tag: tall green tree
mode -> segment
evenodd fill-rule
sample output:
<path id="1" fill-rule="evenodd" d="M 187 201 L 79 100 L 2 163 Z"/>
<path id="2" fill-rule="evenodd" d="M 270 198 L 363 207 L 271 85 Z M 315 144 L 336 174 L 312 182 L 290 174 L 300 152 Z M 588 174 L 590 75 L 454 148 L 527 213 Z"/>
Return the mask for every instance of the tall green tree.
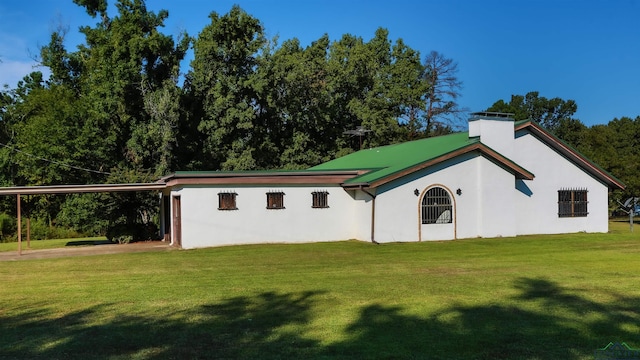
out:
<path id="1" fill-rule="evenodd" d="M 17 111 L 26 115 L 25 120 L 15 125 L 15 147 L 21 152 L 16 155 L 16 160 L 20 164 L 17 176 L 25 182 L 19 185 L 53 185 L 57 184 L 82 183 L 90 179 L 85 171 L 79 169 L 85 166 L 85 158 L 91 148 L 84 148 L 82 143 L 78 141 L 82 127 L 82 123 L 87 114 L 75 93 L 64 85 L 53 85 L 49 87 L 33 90 L 26 99 L 17 106 Z"/>
<path id="2" fill-rule="evenodd" d="M 258 69 L 261 84 L 265 84 L 259 91 L 260 116 L 262 127 L 262 151 L 280 163 L 273 163 L 274 167 L 289 169 L 305 168 L 323 161 L 335 150 L 337 138 L 341 136 L 341 127 L 338 120 L 329 115 L 330 98 L 328 89 L 327 56 L 329 44 L 329 37 L 325 35 L 303 50 L 297 39 L 286 40 L 278 49 L 265 52 L 259 57 L 260 65 Z"/>
<path id="3" fill-rule="evenodd" d="M 78 146 L 77 140 L 79 131 L 78 125 L 86 114 L 78 104 L 78 98 L 74 91 L 63 85 L 35 86 L 16 104 L 13 110 L 20 120 L 12 124 L 11 158 L 15 163 L 13 173 L 15 185 L 46 185 L 80 183 L 87 181 L 86 171 L 81 170 L 85 160 L 84 155 L 90 150 Z M 41 196 L 36 198 L 31 210 L 34 214 L 46 218 L 50 223 L 56 214 L 64 198 Z"/>
<path id="4" fill-rule="evenodd" d="M 229 13 L 221 16 L 214 12 L 209 15 L 211 22 L 200 33 L 194 42 L 194 59 L 191 63 L 191 69 L 187 75 L 187 90 L 192 99 L 193 108 L 191 115 L 199 119 L 198 128 L 202 135 L 202 165 L 210 169 L 241 170 L 261 168 L 260 164 L 256 161 L 256 145 L 261 141 L 253 136 L 257 117 L 257 83 L 258 78 L 256 74 L 257 58 L 266 43 L 261 22 L 235 5 Z"/>
<path id="5" fill-rule="evenodd" d="M 157 175 L 170 171 L 176 162 L 170 150 L 179 136 L 176 125 L 181 94 L 177 84 L 180 63 L 189 45 L 189 38 L 185 35 L 176 42 L 159 31 L 168 15 L 168 11 L 149 12 L 143 0 L 118 0 L 116 4 L 117 14 L 113 17 L 107 14 L 107 1 L 75 0 L 98 22 L 93 26 L 82 26 L 79 31 L 86 37 L 76 52 L 68 52 L 64 46 L 65 33 L 58 29 L 52 35 L 49 44 L 41 49 L 42 64 L 51 69 L 51 76 L 41 91 L 31 93 L 28 100 L 21 105 L 26 120 L 19 127 L 21 148 L 58 164 L 75 164 L 64 172 L 58 171 L 59 165 L 34 172 L 36 160 L 22 162 L 22 174 L 31 184 L 37 180 L 39 184 L 102 182 L 136 182 L 149 181 L 150 174 Z M 126 222 L 144 222 L 152 201 L 132 193 L 115 198 L 112 214 L 123 214 Z"/>
<path id="6" fill-rule="evenodd" d="M 512 95 L 511 99 L 508 103 L 503 100 L 496 101 L 487 111 L 509 113 L 513 113 L 515 120 L 520 120 L 529 119 L 537 123 L 551 131 L 555 131 L 560 125 L 561 121 L 571 119 L 577 110 L 577 105 L 574 100 L 565 100 L 558 98 L 547 99 L 546 97 L 541 97 L 537 91 L 532 91 L 523 96 L 521 95 Z"/>
<path id="7" fill-rule="evenodd" d="M 380 28 L 369 42 L 364 42 L 361 38 L 346 34 L 338 41 L 331 45 L 329 54 L 330 88 L 333 94 L 333 115 L 344 119 L 345 130 L 355 129 L 359 127 L 372 131 L 364 139 L 364 146 L 372 146 L 385 145 L 403 140 L 405 131 L 400 125 L 404 118 L 408 117 L 424 108 L 423 103 L 427 86 L 420 76 L 422 70 L 418 53 L 406 46 L 402 40 L 397 40 L 393 46 L 388 37 L 388 30 Z"/>
<path id="8" fill-rule="evenodd" d="M 640 152 L 640 117 L 633 118 L 624 117 L 614 119 L 605 125 L 596 125 L 590 128 L 588 132 L 588 139 L 580 150 L 592 158 L 605 169 L 624 182 L 626 186 L 625 190 L 620 196 L 624 198 L 634 196 L 640 196 Z"/>
<path id="9" fill-rule="evenodd" d="M 127 146 L 140 158 L 149 159 L 152 164 L 152 172 L 155 177 L 160 177 L 167 174 L 176 169 L 175 158 L 175 150 L 177 146 L 180 132 L 179 123 L 184 117 L 181 105 L 182 92 L 174 79 L 167 79 L 160 88 L 153 90 L 147 87 L 145 83 L 142 84 L 144 108 L 149 117 L 148 122 L 143 122 L 134 127 L 132 134 Z"/>
<path id="10" fill-rule="evenodd" d="M 182 41 L 176 45 L 171 37 L 163 34 L 157 29 L 163 25 L 169 14 L 163 9 L 156 14 L 147 10 L 143 0 L 119 0 L 116 4 L 118 15 L 111 19 L 107 13 L 104 1 L 75 1 L 83 6 L 91 16 L 100 17 L 100 21 L 93 27 L 84 26 L 79 30 L 85 35 L 86 43 L 80 46 L 79 53 L 84 60 L 81 78 L 82 90 L 90 103 L 89 125 L 102 140 L 95 150 L 101 154 L 100 164 L 107 168 L 121 167 L 153 170 L 155 164 L 149 152 L 134 145 L 139 143 L 131 140 L 133 132 L 139 127 L 143 127 L 151 121 L 151 116 L 145 111 L 143 89 L 154 91 L 164 86 L 165 82 L 175 76 L 186 51 L 188 42 Z"/>
<path id="11" fill-rule="evenodd" d="M 394 108 L 396 108 L 398 120 L 404 131 L 403 139 L 410 140 L 427 136 L 430 134 L 430 126 L 425 126 L 423 121 L 427 106 L 427 98 L 432 86 L 424 77 L 424 67 L 420 61 L 420 54 L 415 50 L 411 48 L 402 41 L 402 39 L 398 39 L 392 48 L 390 74 L 385 79 L 389 82 L 388 89 L 390 98 L 394 99 Z"/>

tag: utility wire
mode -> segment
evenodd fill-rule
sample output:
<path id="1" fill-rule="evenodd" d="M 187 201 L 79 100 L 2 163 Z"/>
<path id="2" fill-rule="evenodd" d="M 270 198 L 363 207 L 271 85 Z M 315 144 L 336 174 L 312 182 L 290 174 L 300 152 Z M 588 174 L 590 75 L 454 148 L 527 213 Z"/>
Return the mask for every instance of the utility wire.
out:
<path id="1" fill-rule="evenodd" d="M 107 175 L 111 175 L 111 173 L 97 170 L 88 169 L 67 164 L 53 160 L 51 160 L 31 154 L 2 143 L 0 145 L 6 148 L 16 152 L 21 153 L 30 157 L 43 161 L 58 165 L 65 167 L 83 171 L 88 172 Z"/>

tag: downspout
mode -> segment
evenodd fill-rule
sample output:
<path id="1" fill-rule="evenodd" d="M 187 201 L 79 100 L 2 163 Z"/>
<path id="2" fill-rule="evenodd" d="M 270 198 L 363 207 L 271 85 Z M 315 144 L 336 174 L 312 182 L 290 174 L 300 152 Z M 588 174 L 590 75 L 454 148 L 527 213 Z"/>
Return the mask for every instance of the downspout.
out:
<path id="1" fill-rule="evenodd" d="M 375 244 L 379 244 L 375 239 L 375 204 L 376 196 L 364 188 L 363 185 L 360 185 L 359 188 L 362 191 L 367 194 L 372 198 L 371 217 L 371 242 Z"/>

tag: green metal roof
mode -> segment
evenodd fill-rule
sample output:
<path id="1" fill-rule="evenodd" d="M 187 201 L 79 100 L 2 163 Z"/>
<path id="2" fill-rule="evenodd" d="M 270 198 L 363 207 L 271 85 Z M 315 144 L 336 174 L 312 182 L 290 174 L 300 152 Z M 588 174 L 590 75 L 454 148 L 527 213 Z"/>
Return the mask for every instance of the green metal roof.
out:
<path id="1" fill-rule="evenodd" d="M 333 176 L 332 181 L 338 181 L 346 187 L 363 186 L 375 187 L 414 172 L 469 152 L 479 152 L 519 178 L 532 181 L 534 175 L 516 163 L 482 143 L 478 137 L 470 137 L 468 132 L 452 134 L 362 150 L 303 170 L 216 171 L 180 171 L 162 178 L 161 181 L 183 178 L 214 178 L 218 179 L 229 178 L 236 182 L 249 181 L 253 178 L 264 178 L 271 177 L 277 182 L 287 178 L 295 179 L 302 178 L 309 179 L 314 176 Z M 624 189 L 624 184 L 590 161 L 576 151 L 548 132 L 529 120 L 515 121 L 515 131 L 526 129 L 535 134 L 544 142 L 566 156 L 595 177 L 605 182 L 611 187 Z"/>
<path id="2" fill-rule="evenodd" d="M 308 170 L 371 170 L 364 174 L 347 180 L 344 184 L 365 183 L 370 183 L 414 167 L 420 164 L 474 144 L 480 143 L 477 138 L 469 138 L 468 132 L 463 132 L 448 135 L 423 139 L 402 143 L 362 150 L 316 166 Z"/>

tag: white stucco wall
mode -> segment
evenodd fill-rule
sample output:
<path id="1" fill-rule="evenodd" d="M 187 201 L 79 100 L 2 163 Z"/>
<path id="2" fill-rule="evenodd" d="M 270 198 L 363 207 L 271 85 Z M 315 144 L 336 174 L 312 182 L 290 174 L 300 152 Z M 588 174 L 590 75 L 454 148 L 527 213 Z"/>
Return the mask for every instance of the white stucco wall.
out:
<path id="1" fill-rule="evenodd" d="M 461 158 L 449 161 L 384 185 L 379 189 L 376 201 L 376 218 L 375 239 L 379 242 L 445 240 L 454 239 L 457 232 L 457 237 L 468 237 L 475 236 L 477 224 L 477 212 L 475 206 L 478 200 L 477 185 L 478 156 L 474 154 L 468 154 Z M 420 215 L 422 198 L 426 189 L 436 185 L 447 189 L 452 199 L 453 206 L 454 220 L 453 224 L 434 224 L 422 225 Z M 462 195 L 456 195 L 456 189 L 461 189 Z M 416 188 L 419 192 L 419 196 L 414 195 Z M 466 219 L 461 223 L 460 218 Z"/>
<path id="2" fill-rule="evenodd" d="M 274 185 L 261 187 L 243 186 L 189 186 L 173 189 L 170 196 L 181 196 L 181 239 L 183 249 L 225 245 L 259 243 L 282 243 L 328 241 L 344 240 L 356 237 L 361 231 L 352 219 L 363 216 L 354 213 L 361 202 L 356 202 L 342 187 L 334 185 L 302 186 L 283 186 Z M 237 192 L 236 203 L 238 210 L 218 210 L 218 192 Z M 272 191 L 284 191 L 284 209 L 266 209 L 266 193 Z M 312 191 L 328 191 L 329 208 L 312 208 Z"/>
<path id="3" fill-rule="evenodd" d="M 477 208 L 478 214 L 478 222 L 477 237 L 503 237 L 516 236 L 517 232 L 516 215 L 517 211 L 515 180 L 515 175 L 486 158 L 483 157 L 478 160 L 479 165 L 478 178 L 478 192 L 479 196 Z"/>
<path id="4" fill-rule="evenodd" d="M 353 216 L 350 220 L 350 225 L 353 232 L 348 238 L 366 241 L 371 241 L 371 229 L 372 211 L 371 211 L 373 204 L 372 197 L 368 194 L 361 190 L 349 190 L 348 192 L 354 199 L 352 212 Z M 375 195 L 375 189 L 367 190 Z"/>
<path id="5" fill-rule="evenodd" d="M 516 139 L 516 148 L 520 150 L 511 155 L 512 159 L 533 173 L 536 178 L 532 181 L 524 181 L 529 191 L 518 192 L 516 196 L 518 207 L 517 216 L 518 234 L 526 234 L 586 232 L 608 232 L 608 190 L 607 186 L 591 176 L 574 164 L 570 162 L 561 155 L 541 142 L 533 135 L 527 132 L 522 132 Z M 588 189 L 588 217 L 562 218 L 558 216 L 558 192 L 562 189 Z"/>
<path id="6" fill-rule="evenodd" d="M 522 130 L 514 134 L 514 121 L 502 119 L 481 119 L 469 122 L 470 136 L 480 136 L 480 141 L 534 174 L 534 180 L 520 180 L 516 186 L 519 190 L 512 193 L 502 190 L 508 187 L 513 188 L 502 179 L 486 173 L 482 175 L 483 183 L 481 193 L 484 198 L 481 202 L 483 218 L 481 222 L 483 236 L 567 233 L 584 231 L 589 232 L 608 232 L 608 187 L 590 175 L 526 130 Z M 562 189 L 588 189 L 588 217 L 560 218 L 558 214 L 558 192 Z M 509 197 L 513 206 L 512 211 L 505 211 L 500 208 L 495 208 L 489 199 L 499 197 Z M 514 224 L 516 228 L 506 232 L 507 224 Z M 499 228 L 505 229 L 502 233 Z"/>
<path id="7" fill-rule="evenodd" d="M 534 136 L 523 131 L 517 138 L 514 134 L 514 121 L 496 120 L 481 120 L 474 122 L 476 136 L 481 136 L 481 141 L 535 175 L 534 180 L 516 180 L 515 175 L 485 157 L 475 153 L 466 155 L 385 185 L 379 189 L 376 201 L 375 240 L 379 242 L 458 239 L 478 237 L 507 237 L 520 235 L 583 232 L 608 232 L 608 187 L 597 180 Z M 425 189 L 434 185 L 442 186 L 450 192 L 454 201 L 454 215 L 455 237 L 451 230 L 451 226 L 438 224 L 420 225 L 420 202 Z M 559 189 L 588 189 L 588 216 L 571 218 L 558 217 L 558 193 Z M 415 197 L 414 189 L 419 189 L 421 196 Z M 456 189 L 461 189 L 462 195 L 456 195 Z"/>
<path id="8" fill-rule="evenodd" d="M 515 188 L 514 175 L 478 153 L 469 153 L 459 158 L 445 162 L 435 167 L 414 174 L 409 178 L 401 179 L 380 187 L 376 202 L 376 226 L 375 237 L 377 242 L 444 240 L 481 237 L 515 236 L 517 231 L 515 223 L 516 215 L 514 202 Z M 421 203 L 425 190 L 434 186 L 438 186 L 446 189 L 452 197 L 454 217 L 452 224 L 422 224 L 420 215 Z M 414 195 L 417 188 L 421 196 Z M 457 189 L 461 189 L 461 195 L 457 194 Z"/>

